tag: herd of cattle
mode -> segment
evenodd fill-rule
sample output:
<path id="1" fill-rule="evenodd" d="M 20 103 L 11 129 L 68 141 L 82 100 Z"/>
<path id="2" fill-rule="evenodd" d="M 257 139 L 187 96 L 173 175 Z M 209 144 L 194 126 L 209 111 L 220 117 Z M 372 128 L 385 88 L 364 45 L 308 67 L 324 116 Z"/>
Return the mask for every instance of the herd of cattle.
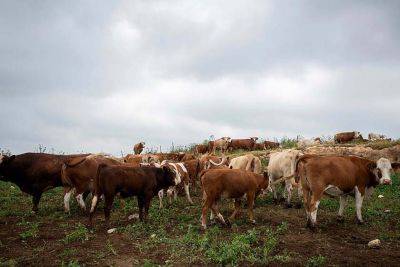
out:
<path id="1" fill-rule="evenodd" d="M 64 210 L 70 213 L 70 199 L 74 193 L 79 206 L 84 210 L 89 210 L 89 220 L 91 225 L 99 201 L 104 200 L 105 224 L 109 226 L 110 214 L 115 196 L 126 197 L 137 196 L 140 220 L 146 221 L 152 197 L 159 195 L 159 207 L 163 209 L 163 200 L 165 191 L 170 203 L 177 198 L 178 192 L 183 191 L 189 204 L 194 204 L 189 191 L 201 190 L 203 200 L 201 216 L 201 225 L 204 230 L 207 226 L 207 214 L 211 211 L 210 219 L 216 219 L 224 225 L 235 219 L 241 207 L 241 200 L 247 201 L 248 216 L 251 223 L 255 223 L 253 212 L 254 201 L 257 196 L 273 192 L 274 200 L 278 200 L 278 186 L 283 184 L 287 207 L 291 206 L 292 192 L 295 188 L 306 211 L 307 227 L 315 228 L 318 206 L 323 195 L 338 196 L 340 200 L 339 217 L 342 218 L 347 196 L 351 195 L 355 197 L 356 205 L 356 215 L 359 223 L 363 222 L 361 210 L 364 198 L 370 195 L 375 185 L 391 185 L 392 165 L 399 165 L 384 158 L 374 161 L 355 156 L 324 156 L 303 154 L 301 150 L 291 149 L 272 151 L 268 154 L 269 160 L 267 168 L 263 171 L 260 159 L 250 153 L 233 158 L 225 156 L 225 152 L 236 149 L 252 150 L 263 149 L 273 149 L 279 147 L 279 143 L 267 141 L 257 144 L 257 138 L 237 139 L 224 137 L 204 145 L 197 145 L 194 153 L 171 153 L 141 154 L 144 148 L 144 141 L 134 146 L 134 154 L 129 154 L 122 159 L 100 154 L 57 155 L 40 153 L 26 153 L 12 156 L 0 155 L 0 179 L 14 183 L 24 192 L 33 196 L 33 211 L 37 212 L 42 193 L 52 188 L 62 186 L 64 190 Z M 222 197 L 234 200 L 234 211 L 226 221 L 220 212 L 218 202 Z M 335 143 L 342 143 L 362 138 L 359 132 L 335 134 Z M 86 207 L 85 199 L 91 193 L 92 197 L 90 210 Z M 370 139 L 384 139 L 379 135 L 370 135 Z M 214 155 L 217 150 L 223 152 L 222 156 Z M 322 142 L 316 139 L 300 142 Z"/>

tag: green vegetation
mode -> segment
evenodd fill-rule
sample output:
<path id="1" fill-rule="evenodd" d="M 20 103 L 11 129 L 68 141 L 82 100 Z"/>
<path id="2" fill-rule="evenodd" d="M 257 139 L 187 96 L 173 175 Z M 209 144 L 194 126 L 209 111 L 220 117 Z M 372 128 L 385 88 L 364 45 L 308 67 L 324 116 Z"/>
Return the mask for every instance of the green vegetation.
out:
<path id="1" fill-rule="evenodd" d="M 83 243 L 88 240 L 89 240 L 90 235 L 88 230 L 85 226 L 80 223 L 78 223 L 75 229 L 69 233 L 66 234 L 64 239 L 61 240 L 66 244 L 79 241 Z"/>

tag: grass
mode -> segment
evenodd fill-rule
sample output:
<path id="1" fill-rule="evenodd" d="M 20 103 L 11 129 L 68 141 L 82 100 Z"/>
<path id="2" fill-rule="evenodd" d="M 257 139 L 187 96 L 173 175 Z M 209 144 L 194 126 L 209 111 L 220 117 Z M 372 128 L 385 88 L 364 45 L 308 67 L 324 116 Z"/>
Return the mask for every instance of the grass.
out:
<path id="1" fill-rule="evenodd" d="M 82 243 L 83 243 L 88 240 L 90 236 L 89 231 L 85 226 L 80 223 L 78 223 L 73 231 L 70 232 L 66 234 L 64 238 L 62 240 L 63 243 L 68 244 L 79 241 Z"/>

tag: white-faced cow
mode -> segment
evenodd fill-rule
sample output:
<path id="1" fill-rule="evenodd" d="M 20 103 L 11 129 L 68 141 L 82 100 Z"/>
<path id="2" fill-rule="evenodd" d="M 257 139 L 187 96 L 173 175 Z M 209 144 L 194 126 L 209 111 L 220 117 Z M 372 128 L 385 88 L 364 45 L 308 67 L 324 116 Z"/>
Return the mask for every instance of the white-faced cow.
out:
<path id="1" fill-rule="evenodd" d="M 134 145 L 134 154 L 137 155 L 141 154 L 141 153 L 143 150 L 145 146 L 145 142 L 141 142 Z"/>
<path id="2" fill-rule="evenodd" d="M 391 181 L 390 175 L 391 165 L 389 160 L 382 158 L 375 162 L 364 158 L 353 156 L 327 156 L 305 155 L 298 160 L 295 177 L 300 183 L 303 190 L 304 205 L 306 210 L 307 220 L 307 226 L 311 228 L 315 227 L 319 203 L 321 198 L 324 194 L 332 196 L 340 196 L 340 201 L 339 216 L 342 217 L 345 205 L 347 195 L 354 195 L 356 203 L 356 213 L 358 222 L 363 223 L 362 213 L 361 210 L 364 197 L 371 194 L 374 187 L 380 184 L 390 185 Z"/>
<path id="3" fill-rule="evenodd" d="M 334 139 L 335 143 L 340 143 L 338 144 L 350 142 L 356 140 L 363 140 L 363 138 L 360 132 L 356 131 L 352 131 L 354 132 L 344 132 L 335 134 Z"/>

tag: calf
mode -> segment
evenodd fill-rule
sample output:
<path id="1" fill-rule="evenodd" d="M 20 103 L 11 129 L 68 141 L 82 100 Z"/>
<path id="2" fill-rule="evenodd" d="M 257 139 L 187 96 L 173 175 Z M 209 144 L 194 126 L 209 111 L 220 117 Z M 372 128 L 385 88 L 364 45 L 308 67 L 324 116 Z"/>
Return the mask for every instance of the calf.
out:
<path id="1" fill-rule="evenodd" d="M 70 212 L 70 197 L 75 190 L 76 195 L 76 199 L 80 207 L 84 210 L 86 210 L 86 206 L 85 204 L 83 194 L 89 192 L 93 192 L 93 181 L 96 175 L 99 164 L 116 165 L 122 165 L 123 163 L 113 158 L 100 155 L 93 154 L 83 158 L 79 161 L 74 163 L 64 163 L 61 169 L 61 179 L 64 189 L 64 204 L 65 212 Z"/>
<path id="2" fill-rule="evenodd" d="M 110 213 L 115 195 L 118 193 L 124 198 L 133 196 L 137 196 L 139 211 L 139 219 L 142 221 L 147 219 L 151 199 L 161 190 L 177 184 L 180 182 L 179 177 L 174 170 L 166 166 L 160 168 L 152 167 L 141 167 L 119 166 L 108 166 L 100 163 L 95 180 L 95 193 L 92 202 L 89 219 L 90 226 L 92 225 L 94 215 L 99 197 L 104 193 L 105 205 L 104 209 L 105 219 L 105 223 L 108 228 L 109 225 Z"/>
<path id="3" fill-rule="evenodd" d="M 334 139 L 335 143 L 340 143 L 338 144 L 350 142 L 356 140 L 363 140 L 363 138 L 359 131 L 354 131 L 352 132 L 344 132 L 335 134 Z"/>
<path id="4" fill-rule="evenodd" d="M 371 161 L 367 159 L 354 156 L 329 156 L 305 155 L 298 160 L 295 175 L 296 181 L 300 181 L 303 191 L 303 195 L 307 218 L 307 226 L 311 228 L 315 228 L 318 208 L 321 198 L 324 194 L 332 196 L 340 196 L 340 200 L 339 217 L 342 218 L 347 195 L 354 194 L 356 202 L 356 213 L 358 222 L 363 223 L 362 213 L 361 212 L 364 196 L 371 194 L 374 187 L 380 184 L 391 184 L 390 174 L 391 166 L 390 161 L 384 158 L 380 158 L 377 162 Z"/>
<path id="5" fill-rule="evenodd" d="M 277 190 L 274 183 L 280 179 L 284 178 L 285 185 L 286 199 L 286 206 L 291 208 L 291 202 L 292 190 L 294 182 L 293 178 L 289 179 L 285 179 L 287 177 L 293 177 L 295 170 L 295 166 L 296 162 L 301 155 L 301 151 L 292 149 L 288 149 L 280 152 L 271 153 L 268 166 L 268 171 L 270 187 L 273 192 L 274 200 L 277 201 L 278 199 Z M 301 191 L 299 189 L 299 195 L 301 195 Z"/>
<path id="6" fill-rule="evenodd" d="M 201 181 L 204 201 L 202 208 L 201 224 L 204 230 L 206 229 L 207 221 L 207 213 L 210 208 L 222 224 L 227 225 L 222 215 L 219 211 L 217 203 L 221 197 L 230 198 L 235 200 L 235 211 L 230 215 L 230 220 L 233 220 L 236 216 L 240 209 L 241 203 L 241 199 L 246 193 L 247 199 L 247 206 L 249 214 L 249 219 L 251 223 L 255 223 L 253 212 L 253 208 L 255 197 L 268 186 L 268 177 L 266 173 L 262 175 L 250 172 L 234 169 L 211 169 L 204 172 L 201 177 Z"/>
<path id="7" fill-rule="evenodd" d="M 0 179 L 6 181 L 14 183 L 19 187 L 21 191 L 29 194 L 33 196 L 33 212 L 37 212 L 42 193 L 52 188 L 57 187 L 62 185 L 61 176 L 61 169 L 63 164 L 69 162 L 73 165 L 73 162 L 78 162 L 89 154 L 71 155 L 57 155 L 41 153 L 25 153 L 23 154 L 10 156 L 0 155 Z"/>
<path id="8" fill-rule="evenodd" d="M 142 150 L 143 151 L 145 144 L 145 142 L 141 142 L 134 145 L 134 154 L 137 155 L 141 154 Z"/>

